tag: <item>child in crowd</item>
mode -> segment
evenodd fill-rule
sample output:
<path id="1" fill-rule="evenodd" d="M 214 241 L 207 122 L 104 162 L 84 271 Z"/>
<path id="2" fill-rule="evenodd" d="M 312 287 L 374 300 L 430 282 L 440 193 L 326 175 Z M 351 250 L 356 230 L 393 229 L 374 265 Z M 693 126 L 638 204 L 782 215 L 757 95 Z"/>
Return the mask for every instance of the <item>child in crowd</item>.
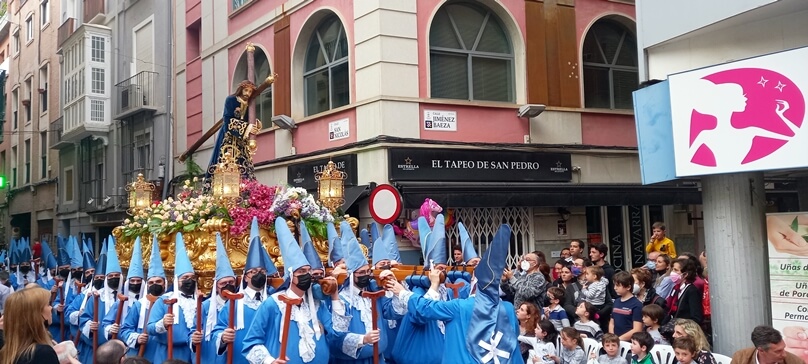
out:
<path id="1" fill-rule="evenodd" d="M 647 332 L 652 336 L 655 344 L 671 345 L 659 332 L 660 322 L 665 314 L 664 310 L 658 304 L 650 304 L 642 308 L 642 320 Z"/>
<path id="2" fill-rule="evenodd" d="M 553 324 L 547 320 L 543 320 L 536 325 L 535 332 L 535 339 L 530 337 L 533 349 L 529 351 L 529 360 L 528 364 L 531 362 L 535 364 L 555 364 L 552 358 L 557 352 L 555 346 L 558 336 L 558 332 Z M 521 335 L 519 340 L 522 340 Z"/>
<path id="3" fill-rule="evenodd" d="M 631 335 L 631 345 L 632 359 L 631 364 L 654 364 L 654 363 L 649 352 L 654 346 L 654 341 L 650 334 L 646 332 L 637 332 Z"/>
<path id="4" fill-rule="evenodd" d="M 597 309 L 590 302 L 582 301 L 577 307 L 575 312 L 579 320 L 575 322 L 574 327 L 582 336 L 594 339 L 600 341 L 603 334 L 601 327 L 599 326 L 597 322 L 591 321 L 597 318 Z"/>
<path id="5" fill-rule="evenodd" d="M 694 358 L 698 355 L 699 351 L 696 347 L 695 341 L 692 338 L 685 336 L 678 338 L 674 340 L 673 347 L 678 364 L 689 364 L 694 363 Z"/>
<path id="6" fill-rule="evenodd" d="M 573 327 L 565 327 L 561 332 L 561 342 L 562 348 L 560 357 L 553 355 L 549 357 L 557 364 L 586 364 L 587 360 L 586 355 L 583 349 L 583 340 L 578 332 Z"/>
<path id="7" fill-rule="evenodd" d="M 586 282 L 581 291 L 585 300 L 597 307 L 605 305 L 606 291 L 609 282 L 604 276 L 604 271 L 602 267 L 594 265 L 593 266 L 587 267 L 585 273 Z"/>
<path id="8" fill-rule="evenodd" d="M 564 301 L 565 291 L 559 287 L 550 287 L 547 292 L 547 297 L 550 303 L 549 307 L 544 308 L 545 319 L 547 319 L 552 322 L 556 329 L 560 332 L 563 328 L 571 326 L 565 310 L 563 308 L 560 303 Z"/>
<path id="9" fill-rule="evenodd" d="M 611 319 L 609 325 L 609 332 L 618 335 L 622 341 L 629 341 L 634 333 L 642 332 L 642 311 L 643 305 L 632 293 L 634 281 L 633 277 L 629 272 L 622 271 L 615 274 L 613 278 L 614 286 L 616 292 L 619 298 L 615 300 Z"/>
<path id="10" fill-rule="evenodd" d="M 602 344 L 603 348 L 606 353 L 597 357 L 597 362 L 600 364 L 628 364 L 626 358 L 619 355 L 620 343 L 619 337 L 614 334 L 608 333 L 603 335 L 602 340 Z M 593 359 L 597 353 L 591 353 Z"/>

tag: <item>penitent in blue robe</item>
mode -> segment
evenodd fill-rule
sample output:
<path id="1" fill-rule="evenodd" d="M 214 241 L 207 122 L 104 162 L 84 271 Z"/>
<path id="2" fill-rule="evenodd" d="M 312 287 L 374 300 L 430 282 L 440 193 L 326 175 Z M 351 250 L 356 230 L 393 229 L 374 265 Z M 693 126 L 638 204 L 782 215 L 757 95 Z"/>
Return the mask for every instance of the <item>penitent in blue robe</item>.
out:
<path id="1" fill-rule="evenodd" d="M 65 330 L 70 333 L 70 338 L 73 339 L 78 333 L 78 329 L 79 317 L 82 303 L 83 303 L 86 295 L 87 289 L 81 293 L 69 297 L 64 311 L 65 313 L 65 323 L 67 327 L 69 324 L 69 330 Z M 79 340 L 79 346 L 81 343 Z"/>
<path id="2" fill-rule="evenodd" d="M 440 364 L 443 357 L 445 339 L 444 334 L 440 329 L 438 321 L 426 318 L 417 311 L 415 306 L 407 306 L 407 312 L 402 320 L 392 354 L 395 362 L 407 363 Z M 413 295 L 423 295 L 427 292 L 424 288 L 416 286 L 412 288 Z M 450 289 L 446 291 L 446 299 L 452 299 L 452 292 Z M 424 350 L 422 349 L 429 346 L 430 350 Z"/>
<path id="3" fill-rule="evenodd" d="M 256 312 L 244 338 L 242 345 L 241 356 L 246 357 L 251 364 L 260 363 L 267 353 L 275 359 L 280 355 L 281 326 L 283 322 L 285 312 L 274 299 L 281 294 L 288 294 L 285 290 L 274 294 L 263 302 Z M 299 325 L 307 325 L 313 329 L 312 322 L 299 323 L 291 318 L 288 330 L 288 341 L 286 349 L 287 364 L 329 364 L 330 353 L 327 341 L 331 340 L 334 334 L 332 327 L 332 316 L 325 304 L 315 300 L 316 311 L 319 322 L 324 329 L 319 339 L 314 335 L 314 358 L 308 362 L 304 362 L 300 355 L 299 345 L 300 337 Z M 308 303 L 304 303 L 299 307 L 308 311 Z"/>
<path id="4" fill-rule="evenodd" d="M 474 307 L 474 296 L 464 299 L 459 299 L 447 301 L 435 301 L 418 294 L 413 294 L 410 298 L 408 305 L 418 311 L 426 319 L 445 321 L 445 346 L 442 364 L 478 364 L 469 353 L 466 344 L 466 336 L 469 330 L 469 326 Z M 506 314 L 514 331 L 519 335 L 519 327 L 512 304 L 502 301 L 499 307 L 500 314 Z M 498 358 L 501 364 L 524 364 L 520 351 L 519 345 L 516 345 L 509 359 Z"/>
<path id="5" fill-rule="evenodd" d="M 211 297 L 202 303 L 202 318 L 203 326 L 200 330 L 196 326 L 196 322 L 193 323 L 190 332 L 201 331 L 203 335 L 203 338 L 201 348 L 202 349 L 201 358 L 202 363 L 208 364 L 209 363 L 213 364 L 220 363 L 222 364 L 226 362 L 226 357 L 217 355 L 217 350 L 215 337 L 212 332 L 209 340 L 205 338 L 204 334 L 206 329 L 208 314 L 210 310 L 211 302 L 218 298 L 214 297 Z M 218 306 L 219 311 L 220 313 L 223 306 Z M 195 354 L 196 347 L 192 348 L 192 350 Z"/>
<path id="6" fill-rule="evenodd" d="M 137 338 L 144 330 L 145 325 L 149 322 L 146 316 L 148 310 L 149 302 L 146 298 L 142 298 L 132 303 L 121 323 L 118 338 L 124 342 L 128 348 L 127 356 L 137 356 L 141 345 L 137 343 Z M 156 340 L 149 340 L 144 351 L 144 358 L 148 359 L 152 358 L 157 347 Z M 107 316 L 104 323 L 112 324 L 112 320 Z M 139 326 L 142 318 L 143 326 Z"/>
<path id="7" fill-rule="evenodd" d="M 193 304 L 188 303 L 188 307 L 196 308 L 196 298 L 184 298 L 177 292 L 173 292 L 165 294 L 155 302 L 150 314 L 147 332 L 150 337 L 149 341 L 155 341 L 157 345 L 154 356 L 150 359 L 152 363 L 163 363 L 167 358 L 168 353 L 167 350 L 169 344 L 173 346 L 173 358 L 186 361 L 190 363 L 194 362 L 194 356 L 191 351 L 189 338 L 191 333 L 190 328 L 194 320 L 187 324 L 183 309 L 179 301 L 173 305 L 174 322 L 173 329 L 173 337 L 169 339 L 167 331 L 158 332 L 158 328 L 163 328 L 162 318 L 168 313 L 168 306 L 164 303 L 164 299 L 178 298 L 178 300 L 188 300 L 193 301 Z"/>
<path id="8" fill-rule="evenodd" d="M 361 292 L 357 289 L 352 293 L 349 285 L 340 291 L 340 297 L 350 320 L 347 324 L 347 330 L 345 330 L 344 323 L 340 323 L 339 316 L 334 317 L 335 340 L 329 340 L 332 353 L 332 359 L 331 364 L 373 364 L 373 345 L 364 345 L 359 347 L 357 351 L 349 355 L 348 353 L 355 345 L 357 339 L 361 343 L 363 337 L 367 332 L 366 328 L 361 319 L 361 311 L 355 303 L 357 299 L 368 300 L 367 307 L 370 307 L 369 299 L 361 297 Z M 389 324 L 386 320 L 394 320 L 401 317 L 393 312 L 392 303 L 390 298 L 383 296 L 378 299 L 377 306 L 378 316 L 377 327 L 382 328 Z M 387 331 L 380 329 L 380 339 L 378 343 L 380 357 L 378 362 L 382 364 L 386 363 L 384 353 L 388 345 Z M 371 282 L 370 291 L 374 291 L 378 289 L 375 282 Z M 357 296 L 352 298 L 352 294 Z"/>
<path id="9" fill-rule="evenodd" d="M 112 299 L 111 293 L 104 290 L 98 292 L 103 296 L 98 299 L 99 307 L 94 307 L 94 300 L 92 296 L 88 297 L 86 302 L 84 311 L 80 314 L 79 321 L 79 333 L 81 336 L 78 349 L 79 353 L 79 361 L 83 363 L 93 363 L 93 337 L 96 333 L 90 332 L 89 325 L 93 319 L 95 310 L 98 309 L 98 319 L 99 323 L 97 332 L 98 338 L 97 342 L 99 347 L 108 341 L 104 334 L 105 327 L 102 323 L 103 318 L 108 314 L 104 299 Z M 106 292 L 107 297 L 103 297 Z M 113 314 L 115 312 L 110 310 Z"/>
<path id="10" fill-rule="evenodd" d="M 239 310 L 243 310 L 244 327 L 241 329 L 236 329 L 236 334 L 233 349 L 234 354 L 233 359 L 233 364 L 244 364 L 248 363 L 246 357 L 241 355 L 235 355 L 242 352 L 245 338 L 250 327 L 250 325 L 254 320 L 256 313 L 263 303 L 248 296 L 253 295 L 254 298 L 254 291 L 250 290 L 245 290 L 250 292 L 245 294 L 244 298 L 236 301 L 234 320 L 238 321 Z M 227 345 L 221 343 L 220 338 L 224 330 L 230 326 L 229 317 L 229 308 L 231 303 L 228 300 L 218 315 L 216 325 L 211 335 L 211 340 L 217 349 L 221 363 L 225 363 L 227 355 Z M 234 328 L 237 322 L 233 322 Z"/>

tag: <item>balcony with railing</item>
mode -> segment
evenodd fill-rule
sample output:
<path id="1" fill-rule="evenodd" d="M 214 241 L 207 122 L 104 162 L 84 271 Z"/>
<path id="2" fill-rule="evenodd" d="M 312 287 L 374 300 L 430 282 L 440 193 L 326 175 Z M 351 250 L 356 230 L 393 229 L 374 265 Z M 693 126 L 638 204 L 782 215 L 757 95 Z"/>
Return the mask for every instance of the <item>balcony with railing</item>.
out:
<path id="1" fill-rule="evenodd" d="M 158 73 L 149 71 L 143 71 L 117 84 L 115 88 L 116 106 L 115 119 L 120 120 L 131 116 L 141 112 L 152 112 L 156 111 L 155 92 Z"/>
<path id="2" fill-rule="evenodd" d="M 62 149 L 73 145 L 73 143 L 63 139 L 63 119 L 64 118 L 60 117 L 54 121 L 50 124 L 48 136 L 48 145 L 50 149 Z"/>
<path id="3" fill-rule="evenodd" d="M 101 24 L 104 22 L 106 14 L 105 7 L 105 0 L 84 0 L 83 8 L 84 10 L 83 14 L 84 18 L 83 19 L 85 23 L 90 23 Z M 98 19 L 95 18 L 99 15 Z"/>
<path id="4" fill-rule="evenodd" d="M 67 18 L 63 24 L 59 26 L 57 33 L 57 47 L 61 48 L 64 42 L 74 33 L 76 28 L 75 25 L 76 19 L 72 18 Z"/>

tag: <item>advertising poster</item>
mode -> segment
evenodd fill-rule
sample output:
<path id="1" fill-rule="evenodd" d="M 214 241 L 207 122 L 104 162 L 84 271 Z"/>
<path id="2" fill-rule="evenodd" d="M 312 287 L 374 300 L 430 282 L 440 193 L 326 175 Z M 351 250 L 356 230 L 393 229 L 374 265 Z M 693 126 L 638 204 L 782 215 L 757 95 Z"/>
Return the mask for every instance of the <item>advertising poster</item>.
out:
<path id="1" fill-rule="evenodd" d="M 772 325 L 783 334 L 788 350 L 808 362 L 808 354 L 805 349 L 808 344 L 808 211 L 799 213 L 780 213 L 767 215 L 767 225 L 772 313 Z"/>

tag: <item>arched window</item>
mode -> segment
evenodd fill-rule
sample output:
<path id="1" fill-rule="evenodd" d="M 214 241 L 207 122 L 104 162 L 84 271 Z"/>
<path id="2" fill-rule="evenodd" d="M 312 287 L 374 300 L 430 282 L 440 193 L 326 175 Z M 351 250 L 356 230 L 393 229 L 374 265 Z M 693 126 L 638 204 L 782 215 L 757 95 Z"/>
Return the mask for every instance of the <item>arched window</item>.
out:
<path id="1" fill-rule="evenodd" d="M 308 45 L 305 58 L 304 77 L 305 107 L 306 115 L 312 115 L 348 104 L 350 99 L 347 37 L 343 26 L 336 16 L 332 15 L 321 21 L 312 35 Z"/>
<path id="2" fill-rule="evenodd" d="M 510 39 L 502 23 L 496 15 L 488 9 L 469 2 L 452 2 L 442 7 L 436 14 L 431 27 L 430 36 L 431 97 L 436 98 L 501 101 L 514 102 L 514 56 Z"/>
<path id="3" fill-rule="evenodd" d="M 638 88 L 637 45 L 635 34 L 621 23 L 611 19 L 599 19 L 589 30 L 584 41 L 582 57 L 583 61 L 584 90 L 585 104 L 586 108 L 629 109 L 633 108 L 632 92 Z"/>
<path id="4" fill-rule="evenodd" d="M 262 122 L 263 129 L 271 127 L 271 119 L 273 115 L 272 102 L 272 85 L 261 93 L 254 101 L 256 118 Z M 255 77 L 250 80 L 259 86 L 271 72 L 268 58 L 264 52 L 260 47 L 256 47 L 254 53 L 254 73 Z M 247 52 L 244 52 L 237 63 L 234 74 L 231 92 L 235 90 L 240 82 L 247 79 Z"/>

